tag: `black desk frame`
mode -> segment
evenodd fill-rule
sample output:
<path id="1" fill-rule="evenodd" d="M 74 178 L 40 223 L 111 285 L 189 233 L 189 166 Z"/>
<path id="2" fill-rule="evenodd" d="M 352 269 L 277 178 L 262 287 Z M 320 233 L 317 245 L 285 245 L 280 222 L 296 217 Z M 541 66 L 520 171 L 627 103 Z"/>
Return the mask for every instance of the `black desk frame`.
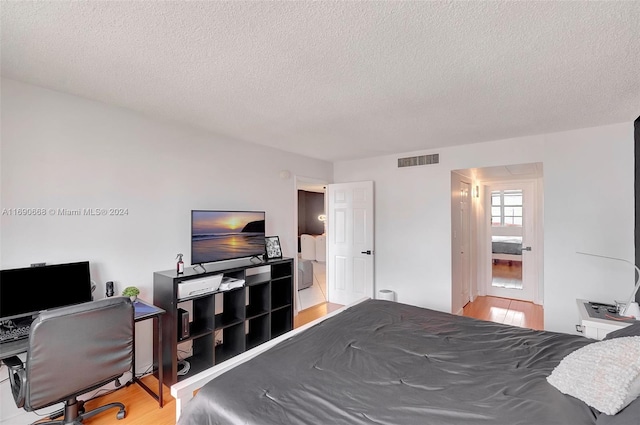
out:
<path id="1" fill-rule="evenodd" d="M 135 323 L 152 318 L 155 326 L 154 335 L 158 333 L 158 344 L 156 348 L 158 359 L 158 365 L 157 369 L 158 373 L 158 390 L 157 394 L 152 390 L 141 380 L 136 376 L 135 367 L 135 346 L 133 351 L 132 368 L 132 381 L 139 385 L 156 400 L 157 400 L 161 409 L 163 406 L 163 381 L 162 358 L 162 334 L 159 329 L 162 329 L 162 316 L 166 311 L 154 305 L 144 301 L 138 298 L 134 303 L 134 308 L 140 304 L 147 310 L 153 310 L 140 313 L 136 311 L 134 314 L 134 321 Z M 154 364 L 151 369 L 156 369 Z"/>
<path id="2" fill-rule="evenodd" d="M 0 361 L 6 358 L 18 355 L 27 351 L 28 347 L 28 338 L 24 338 L 18 340 L 6 342 L 0 344 Z"/>

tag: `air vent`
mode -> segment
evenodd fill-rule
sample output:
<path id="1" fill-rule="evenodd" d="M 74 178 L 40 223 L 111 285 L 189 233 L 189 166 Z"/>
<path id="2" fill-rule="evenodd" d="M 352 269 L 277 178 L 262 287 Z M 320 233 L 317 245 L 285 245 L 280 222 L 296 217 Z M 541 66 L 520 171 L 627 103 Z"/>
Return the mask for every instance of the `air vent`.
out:
<path id="1" fill-rule="evenodd" d="M 433 154 L 429 155 L 416 156 L 412 157 L 400 158 L 398 160 L 398 168 L 425 165 L 435 164 L 439 163 L 439 154 Z"/>

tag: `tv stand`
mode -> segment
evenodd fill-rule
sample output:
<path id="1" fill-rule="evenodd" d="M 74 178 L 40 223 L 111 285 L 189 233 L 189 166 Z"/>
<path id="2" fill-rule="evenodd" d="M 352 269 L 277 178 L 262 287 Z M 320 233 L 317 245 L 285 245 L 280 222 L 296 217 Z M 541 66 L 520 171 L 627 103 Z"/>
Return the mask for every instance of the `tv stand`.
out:
<path id="1" fill-rule="evenodd" d="M 197 264 L 193 266 L 194 272 L 197 266 L 198 267 L 202 269 L 202 272 L 200 273 L 206 273 L 207 271 L 203 264 Z"/>
<path id="2" fill-rule="evenodd" d="M 162 341 L 162 367 L 164 384 L 170 386 L 293 329 L 293 259 L 286 258 L 255 262 L 254 258 L 207 264 L 204 273 L 202 265 L 186 268 L 183 274 L 178 275 L 175 270 L 154 272 L 153 304 L 167 311 L 162 321 L 161 337 L 154 331 L 154 342 Z M 244 286 L 227 290 L 219 290 L 178 299 L 178 286 L 184 282 L 218 274 L 246 281 Z M 180 320 L 178 308 L 189 312 L 189 337 L 179 339 L 178 326 Z M 179 358 L 189 362 L 190 367 L 187 373 L 178 375 Z M 154 364 L 158 363 L 158 356 L 154 354 Z"/>

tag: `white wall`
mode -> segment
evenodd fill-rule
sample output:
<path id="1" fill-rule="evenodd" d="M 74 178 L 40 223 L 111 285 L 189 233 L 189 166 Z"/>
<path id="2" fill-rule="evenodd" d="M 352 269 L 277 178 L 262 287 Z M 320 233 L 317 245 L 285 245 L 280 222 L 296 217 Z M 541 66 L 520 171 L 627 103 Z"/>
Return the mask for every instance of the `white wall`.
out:
<path id="1" fill-rule="evenodd" d="M 0 223 L 1 268 L 25 267 L 34 262 L 57 263 L 90 260 L 92 279 L 97 283 L 96 298 L 104 297 L 106 280 L 114 280 L 118 291 L 131 284 L 141 288 L 141 297 L 151 301 L 153 294 L 152 275 L 154 271 L 173 269 L 177 252 L 185 253 L 185 264 L 190 262 L 190 209 L 266 210 L 267 233 L 280 236 L 285 256 L 296 256 L 297 237 L 293 223 L 296 207 L 294 178 L 280 178 L 280 170 L 331 182 L 332 165 L 326 162 L 225 138 L 170 122 L 152 119 L 127 110 L 9 80 L 3 78 L 1 96 L 2 118 L 1 141 L 1 208 L 128 208 L 128 215 L 119 217 L 61 216 L 16 216 L 2 215 Z M 137 372 L 146 369 L 152 362 L 151 320 L 137 325 Z M 0 385 L 0 421 L 18 413 L 5 382 Z M 5 379 L 5 368 L 0 371 Z"/>
<path id="2" fill-rule="evenodd" d="M 634 145 L 633 122 L 623 124 L 548 135 L 545 142 L 544 177 L 544 239 L 545 253 L 544 257 L 545 325 L 553 329 L 570 331 L 576 316 L 575 297 L 611 303 L 614 300 L 627 300 L 633 289 L 635 272 L 632 265 L 616 261 L 575 254 L 575 250 L 605 255 L 634 261 Z"/>
<path id="3" fill-rule="evenodd" d="M 573 333 L 577 322 L 576 297 L 604 301 L 628 297 L 633 288 L 633 267 L 614 261 L 608 262 L 576 254 L 575 250 L 585 250 L 634 260 L 634 159 L 633 122 L 602 127 L 461 146 L 457 147 L 334 163 L 334 182 L 374 180 L 376 189 L 375 258 L 376 288 L 388 288 L 397 292 L 397 301 L 451 312 L 451 170 L 525 163 L 542 162 L 544 169 L 544 295 L 545 329 Z M 440 153 L 440 164 L 397 169 L 397 157 Z"/>

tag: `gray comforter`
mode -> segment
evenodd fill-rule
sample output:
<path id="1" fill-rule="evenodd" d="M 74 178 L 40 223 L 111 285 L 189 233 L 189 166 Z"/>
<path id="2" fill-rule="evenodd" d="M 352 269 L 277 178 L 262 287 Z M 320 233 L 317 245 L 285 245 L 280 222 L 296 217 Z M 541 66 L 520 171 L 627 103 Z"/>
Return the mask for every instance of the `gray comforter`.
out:
<path id="1" fill-rule="evenodd" d="M 472 319 L 387 301 L 367 300 L 288 340 L 206 384 L 186 406 L 178 425 L 235 424 L 339 424 L 524 425 L 640 424 L 636 414 L 624 413 L 599 421 L 600 413 L 576 399 L 562 394 L 547 382 L 546 378 L 565 355 L 593 341 L 579 336 L 526 329 Z M 638 399 L 625 410 L 637 412 Z"/>

